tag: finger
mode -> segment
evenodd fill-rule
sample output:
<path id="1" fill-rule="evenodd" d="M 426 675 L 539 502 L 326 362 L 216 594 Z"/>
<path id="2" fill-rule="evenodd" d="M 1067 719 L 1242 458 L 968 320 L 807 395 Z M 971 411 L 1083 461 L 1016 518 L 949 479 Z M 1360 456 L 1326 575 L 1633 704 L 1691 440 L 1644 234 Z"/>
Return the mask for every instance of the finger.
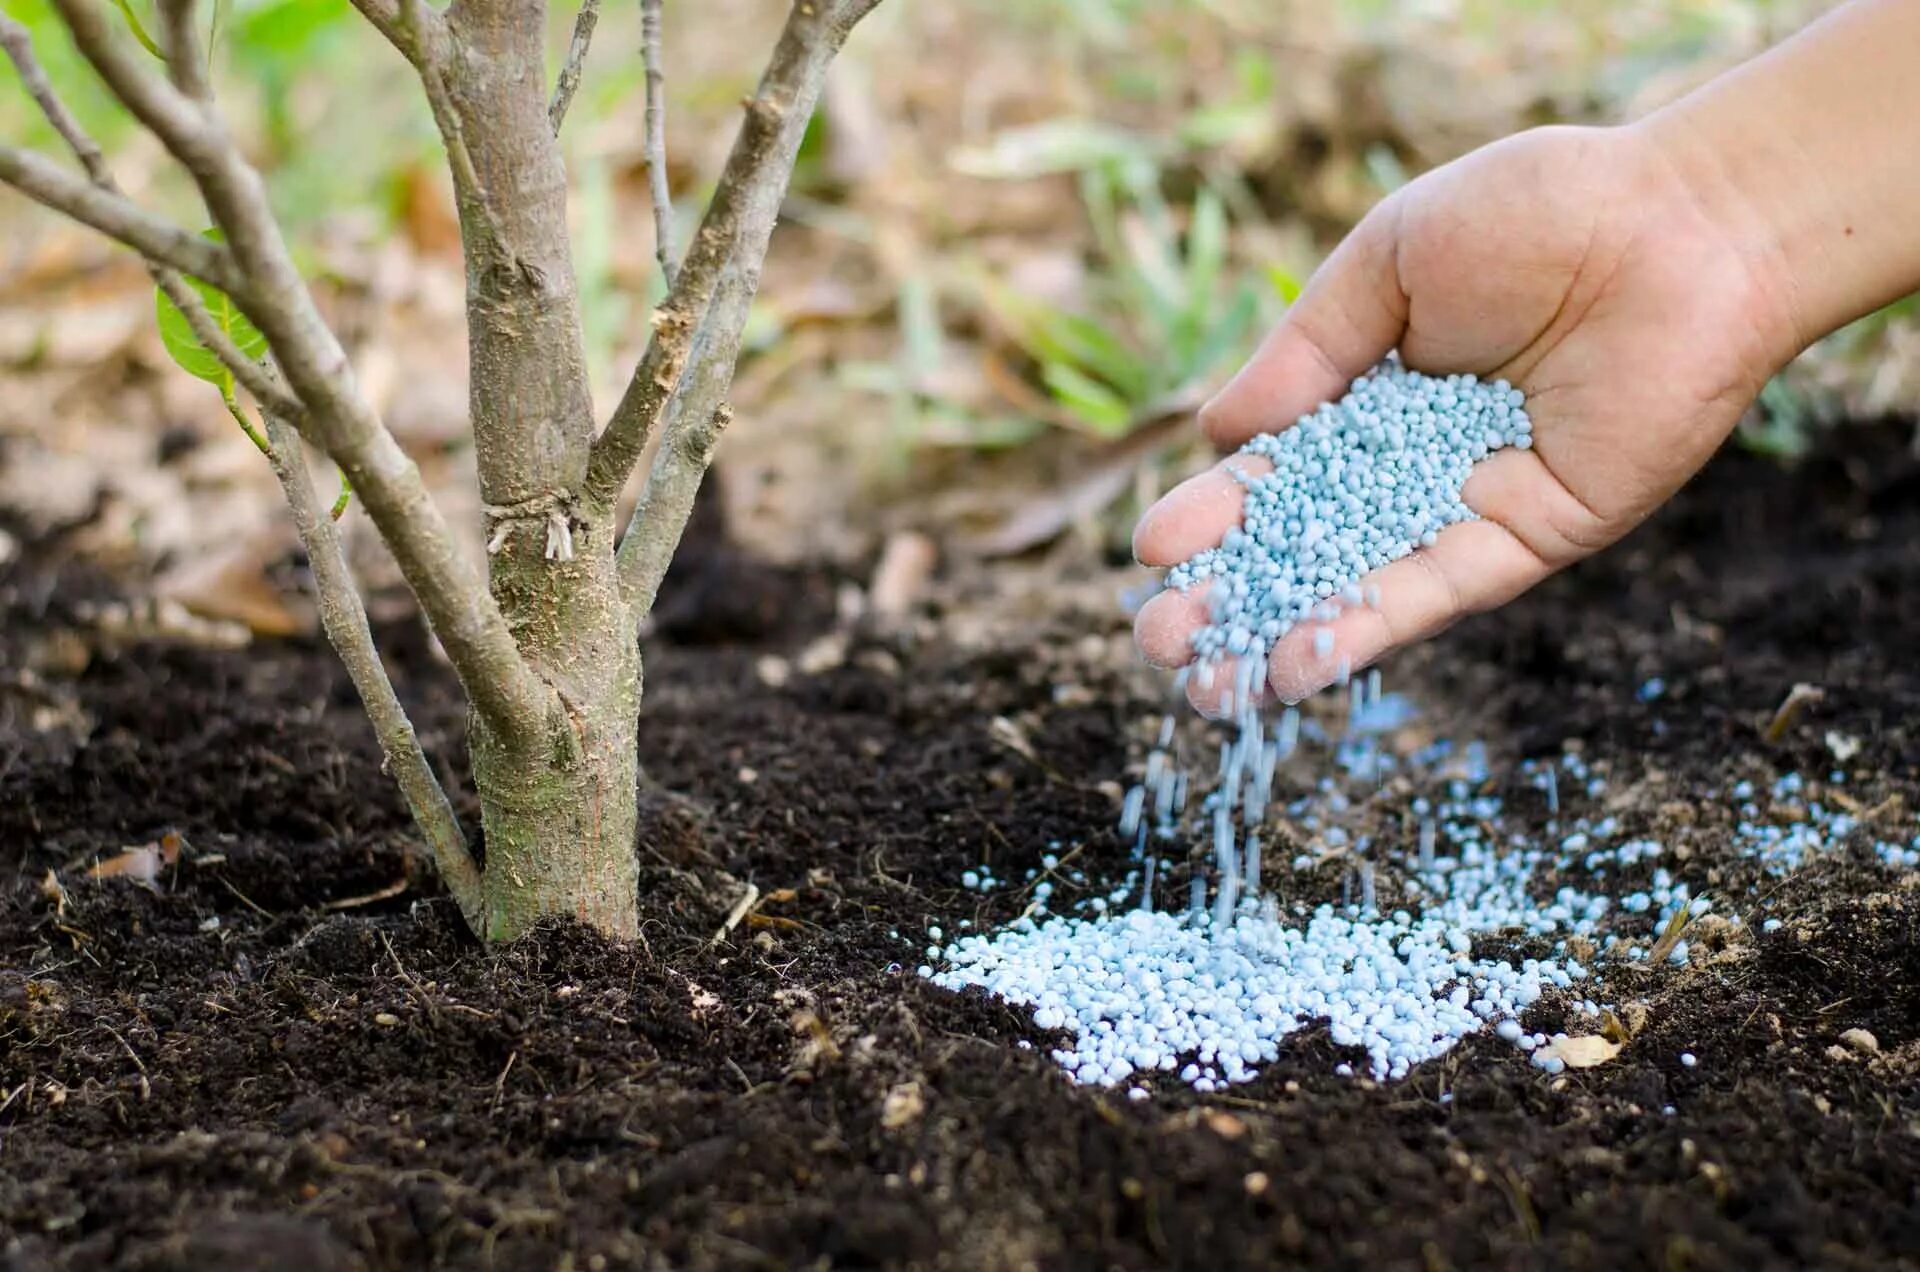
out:
<path id="1" fill-rule="evenodd" d="M 1207 471 L 1181 482 L 1147 510 L 1134 530 L 1133 547 L 1135 558 L 1147 566 L 1166 567 L 1182 563 L 1201 551 L 1219 545 L 1227 531 L 1242 522 L 1246 481 L 1271 473 L 1272 463 L 1262 456 L 1235 456 L 1225 459 Z"/>
<path id="2" fill-rule="evenodd" d="M 1205 587 L 1186 590 L 1166 589 L 1150 598 L 1135 616 L 1134 631 L 1136 645 L 1147 662 L 1156 668 L 1171 669 L 1186 665 L 1193 657 L 1192 636 L 1211 620 Z"/>
<path id="3" fill-rule="evenodd" d="M 1343 669 L 1350 674 L 1371 665 L 1391 650 L 1435 634 L 1459 618 L 1503 604 L 1551 574 L 1552 568 L 1503 525 L 1480 519 L 1442 529 L 1433 547 L 1421 549 L 1369 575 L 1361 584 L 1375 604 L 1348 608 L 1328 623 L 1302 622 L 1282 637 L 1269 657 L 1269 683 L 1282 701 L 1297 702 L 1336 681 Z"/>
<path id="4" fill-rule="evenodd" d="M 1342 397 L 1353 381 L 1381 360 L 1399 341 L 1406 327 L 1410 302 L 1400 287 L 1396 262 L 1400 200 L 1391 198 L 1373 209 L 1316 271 L 1304 292 L 1239 373 L 1200 411 L 1201 426 L 1210 440 L 1223 449 L 1236 448 L 1258 433 L 1282 430 L 1324 403 Z"/>

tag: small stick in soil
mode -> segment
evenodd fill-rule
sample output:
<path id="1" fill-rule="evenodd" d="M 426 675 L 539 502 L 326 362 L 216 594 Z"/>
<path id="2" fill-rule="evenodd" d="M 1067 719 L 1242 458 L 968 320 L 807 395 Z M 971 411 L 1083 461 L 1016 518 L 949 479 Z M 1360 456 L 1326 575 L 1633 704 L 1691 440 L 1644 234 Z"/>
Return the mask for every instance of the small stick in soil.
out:
<path id="1" fill-rule="evenodd" d="M 504 1084 L 517 1059 L 517 1050 L 511 1052 L 508 1059 L 496 1079 L 494 1085 L 494 1096 L 492 1111 L 497 1114 L 504 1097 Z"/>
<path id="2" fill-rule="evenodd" d="M 1824 690 L 1817 686 L 1803 682 L 1794 684 L 1778 707 L 1763 731 L 1763 740 L 1770 745 L 1778 745 L 1807 708 L 1823 700 L 1825 696 Z"/>
<path id="3" fill-rule="evenodd" d="M 756 885 L 749 881 L 745 891 L 730 910 L 722 926 L 715 933 L 709 943 L 709 948 L 719 943 L 743 921 L 760 898 L 760 891 Z"/>
<path id="4" fill-rule="evenodd" d="M 1673 914 L 1658 940 L 1648 954 L 1649 967 L 1660 967 L 1679 943 L 1693 916 L 1689 906 L 1682 905 Z"/>
<path id="5" fill-rule="evenodd" d="M 405 892 L 410 885 L 410 880 L 403 877 L 394 883 L 373 892 L 356 896 L 338 899 L 325 903 L 322 908 L 328 911 L 334 911 L 360 907 L 395 897 Z"/>
<path id="6" fill-rule="evenodd" d="M 113 1026 L 102 1021 L 100 1025 L 112 1035 L 136 1066 L 140 1077 L 140 1097 L 143 1103 L 151 1099 L 151 1087 L 148 1073 L 141 1059 L 127 1041 Z"/>
<path id="7" fill-rule="evenodd" d="M 441 1025 L 437 1007 L 432 998 L 421 983 L 403 966 L 386 935 L 383 931 L 380 935 L 383 945 L 398 973 L 421 1002 L 436 1029 Z"/>

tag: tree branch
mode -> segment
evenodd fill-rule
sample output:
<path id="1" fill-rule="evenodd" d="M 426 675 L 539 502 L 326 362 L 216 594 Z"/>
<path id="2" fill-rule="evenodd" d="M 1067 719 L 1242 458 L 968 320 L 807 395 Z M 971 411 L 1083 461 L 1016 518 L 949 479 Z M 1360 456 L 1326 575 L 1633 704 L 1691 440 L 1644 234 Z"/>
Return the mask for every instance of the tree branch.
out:
<path id="1" fill-rule="evenodd" d="M 648 479 L 623 545 L 619 560 L 624 594 L 638 615 L 649 613 L 689 520 L 701 484 L 722 434 L 733 419 L 731 407 L 722 401 L 700 425 L 669 434 L 649 472 Z"/>
<path id="2" fill-rule="evenodd" d="M 880 0 L 796 0 L 758 89 L 746 105 L 746 114 L 713 198 L 690 245 L 674 287 L 654 318 L 654 334 L 608 425 L 593 446 L 583 498 L 600 506 L 612 506 L 679 385 L 697 336 L 704 331 L 723 269 L 736 260 L 748 271 L 747 301 L 757 286 L 758 272 L 803 138 L 831 62 L 850 31 Z M 691 413 L 703 420 L 717 404 L 717 397 Z"/>
<path id="3" fill-rule="evenodd" d="M 306 425 L 322 448 L 341 466 L 378 526 L 453 664 L 476 711 L 502 730 L 526 735 L 546 726 L 557 707 L 557 696 L 526 665 L 501 613 L 480 577 L 459 552 L 419 473 L 360 395 L 343 348 L 323 320 L 291 258 L 257 172 L 241 157 L 215 116 L 203 111 L 116 44 L 92 0 L 56 0 L 78 48 L 121 102 L 152 130 L 193 177 L 243 274 L 233 288 L 213 277 L 263 332 L 295 395 L 307 408 Z"/>
<path id="4" fill-rule="evenodd" d="M 351 0 L 352 4 L 374 28 L 405 56 L 407 55 L 406 38 L 401 27 L 400 9 L 395 0 Z"/>
<path id="5" fill-rule="evenodd" d="M 665 81 L 662 48 L 662 0 L 641 0 L 643 61 L 645 76 L 644 143 L 656 240 L 656 253 L 666 288 L 671 292 L 677 279 L 672 242 L 672 209 L 666 164 Z"/>
<path id="6" fill-rule="evenodd" d="M 37 153 L 0 143 L 0 181 L 30 198 L 125 245 L 146 258 L 168 264 L 213 285 L 239 299 L 248 287 L 231 254 L 223 247 L 145 211 L 125 199 L 77 177 Z"/>
<path id="7" fill-rule="evenodd" d="M 582 0 L 573 30 L 568 54 L 557 79 L 549 107 L 549 116 L 553 132 L 558 136 L 581 79 L 585 60 L 598 22 L 600 0 Z"/>
<path id="8" fill-rule="evenodd" d="M 159 0 L 158 6 L 162 21 L 162 41 L 172 82 L 185 96 L 204 109 L 211 109 L 214 94 L 207 76 L 207 55 L 194 22 L 196 6 L 195 0 Z"/>
<path id="9" fill-rule="evenodd" d="M 505 235 L 498 216 L 479 177 L 466 140 L 463 120 L 450 92 L 443 73 L 446 23 L 421 0 L 399 0 L 399 26 L 402 52 L 416 68 L 449 161 L 456 197 L 477 219 L 486 232 L 485 250 L 497 259 L 506 257 Z"/>
<path id="10" fill-rule="evenodd" d="M 307 553 L 323 628 L 346 668 L 382 748 L 386 767 L 401 789 L 415 821 L 431 846 L 438 873 L 474 932 L 484 931 L 482 878 L 450 802 L 435 775 L 378 655 L 363 602 L 350 573 L 333 521 L 314 492 L 298 432 L 286 421 L 270 413 L 267 417 L 270 462 L 286 496 L 299 537 Z"/>

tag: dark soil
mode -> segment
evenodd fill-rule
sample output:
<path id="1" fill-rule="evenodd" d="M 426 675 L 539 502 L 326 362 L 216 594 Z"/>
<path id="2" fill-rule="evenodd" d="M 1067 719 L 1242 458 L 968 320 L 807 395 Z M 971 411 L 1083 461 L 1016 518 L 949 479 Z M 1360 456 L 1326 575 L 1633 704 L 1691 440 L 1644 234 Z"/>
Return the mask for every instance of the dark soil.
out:
<path id="1" fill-rule="evenodd" d="M 720 552 L 691 573 L 648 657 L 644 940 L 629 950 L 562 926 L 500 952 L 477 947 L 413 854 L 404 813 L 331 654 L 298 642 L 227 653 L 148 644 L 114 652 L 74 633 L 73 602 L 97 589 L 44 544 L 0 583 L 0 1249 L 11 1268 L 900 1267 L 1920 1267 L 1920 887 L 1866 864 L 1858 844 L 1789 881 L 1762 880 L 1727 852 L 1729 783 L 1835 769 L 1827 732 L 1861 740 L 1838 791 L 1909 837 L 1920 786 L 1920 477 L 1899 430 L 1861 429 L 1833 456 L 1792 473 L 1731 453 L 1630 543 L 1394 668 L 1447 728 L 1474 731 L 1505 761 L 1576 745 L 1609 775 L 1621 813 L 1683 844 L 1685 873 L 1740 910 L 1765 888 L 1778 932 L 1701 933 L 1691 967 L 1609 973 L 1611 993 L 1647 1006 L 1619 1059 L 1552 1080 L 1504 1045 L 1479 1038 L 1389 1087 L 1333 1077 L 1338 1049 L 1311 1030 L 1256 1082 L 1212 1098 L 1165 1086 L 1148 1102 L 1070 1086 L 1023 1011 L 926 986 L 913 972 L 928 923 L 1005 921 L 1027 898 L 962 892 L 960 871 L 988 859 L 1016 884 L 1053 841 L 1097 878 L 1120 868 L 1109 788 L 1159 708 L 1120 660 L 1086 652 L 1088 630 L 1118 635 L 1112 616 L 1069 618 L 985 655 L 857 637 L 837 666 L 766 685 L 762 660 L 794 657 L 832 623 L 831 581 L 774 572 Z M 448 680 L 415 636 L 383 633 L 429 749 L 458 773 L 462 724 Z M 151 841 L 179 851 L 152 884 L 87 879 L 89 864 Z M 1795 681 L 1820 685 L 1824 698 L 1772 748 L 1757 729 Z M 749 881 L 759 907 L 715 939 Z M 1875 1053 L 1835 1046 L 1854 1027 L 1877 1036 Z M 1534 1027 L 1553 1029 L 1566 1006 L 1546 1001 Z M 1652 674 L 1669 686 L 1656 702 L 1635 695 Z"/>

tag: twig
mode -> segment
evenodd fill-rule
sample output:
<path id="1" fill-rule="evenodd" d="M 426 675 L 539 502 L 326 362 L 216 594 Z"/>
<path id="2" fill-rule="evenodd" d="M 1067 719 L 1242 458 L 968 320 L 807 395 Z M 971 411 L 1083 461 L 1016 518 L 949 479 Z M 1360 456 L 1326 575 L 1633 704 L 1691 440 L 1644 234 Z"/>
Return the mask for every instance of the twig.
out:
<path id="1" fill-rule="evenodd" d="M 345 471 L 411 585 L 478 714 L 500 728 L 524 735 L 542 729 L 557 704 L 554 694 L 525 664 L 498 604 L 463 556 L 415 468 L 358 391 L 344 351 L 322 317 L 296 267 L 266 198 L 263 183 L 216 122 L 117 44 L 92 0 L 55 0 L 78 48 L 116 96 L 189 170 L 243 274 L 206 279 L 230 293 L 266 338 L 295 395 L 309 410 L 302 423 Z"/>
<path id="2" fill-rule="evenodd" d="M 158 0 L 162 23 L 162 39 L 169 73 L 175 86 L 191 100 L 205 107 L 210 107 L 214 97 L 206 72 L 207 62 L 195 23 L 197 0 Z"/>
<path id="3" fill-rule="evenodd" d="M 1795 683 L 1781 702 L 1762 731 L 1763 740 L 1770 745 L 1778 745 L 1807 708 L 1824 700 L 1825 692 L 1820 687 L 1806 683 Z"/>
<path id="4" fill-rule="evenodd" d="M 800 146 L 832 60 L 854 24 L 874 8 L 879 0 L 811 0 L 795 4 L 755 95 L 746 104 L 746 114 L 715 193 L 685 256 L 670 294 L 654 317 L 654 334 L 606 429 L 594 443 L 582 496 L 591 507 L 611 507 L 668 407 L 703 427 L 722 399 L 731 375 L 701 391 L 699 402 L 676 393 L 698 347 L 703 359 L 738 345 L 734 326 L 744 324 L 746 307 L 757 287 L 759 270 Z M 640 552 L 631 526 L 621 551 L 623 580 L 640 566 L 627 563 Z M 716 299 L 731 264 L 740 283 L 728 305 L 720 306 Z"/>
<path id="5" fill-rule="evenodd" d="M 760 897 L 760 889 L 749 881 L 744 892 L 731 908 L 722 925 L 709 941 L 709 948 L 717 944 L 736 928 L 751 910 Z"/>
<path id="6" fill-rule="evenodd" d="M 641 0 L 643 61 L 645 76 L 644 142 L 656 241 L 656 254 L 667 290 L 672 291 L 677 278 L 672 242 L 672 209 L 666 164 L 665 79 L 662 45 L 662 0 Z"/>
<path id="7" fill-rule="evenodd" d="M 101 1025 L 112 1035 L 136 1066 L 140 1079 L 141 1100 L 145 1102 L 151 1098 L 151 1086 L 148 1071 L 138 1055 L 123 1036 L 111 1025 L 102 1020 Z"/>
<path id="8" fill-rule="evenodd" d="M 723 402 L 714 407 L 705 428 L 670 429 L 652 466 L 628 531 L 630 547 L 625 545 L 620 555 L 624 589 L 629 602 L 639 614 L 649 613 L 693 508 L 699 488 L 721 436 L 732 419 L 731 407 Z"/>
<path id="9" fill-rule="evenodd" d="M 395 0 L 351 0 L 352 4 L 373 27 L 404 55 L 407 51 L 404 42 L 405 37 L 401 29 L 399 8 Z"/>
<path id="10" fill-rule="evenodd" d="M 444 77 L 438 37 L 445 22 L 421 0 L 399 0 L 399 28 L 402 38 L 401 51 L 416 68 L 447 154 L 457 198 L 470 217 L 477 217 L 486 236 L 485 247 L 503 261 L 508 255 L 504 230 L 479 177 L 466 140 L 463 120 Z"/>
<path id="11" fill-rule="evenodd" d="M 289 423 L 270 415 L 267 422 L 272 449 L 269 455 L 287 499 L 300 538 L 307 551 L 322 626 L 346 668 L 382 748 L 385 765 L 401 789 L 416 822 L 431 848 L 439 875 L 470 925 L 478 932 L 484 906 L 482 878 L 448 798 L 436 778 L 379 657 L 360 594 L 352 578 L 332 517 L 321 507 L 313 489 L 298 434 Z"/>
<path id="12" fill-rule="evenodd" d="M 504 1098 L 504 1084 L 517 1059 L 517 1049 L 509 1053 L 511 1054 L 494 1082 L 494 1098 L 491 1111 L 497 1113 Z"/>
<path id="13" fill-rule="evenodd" d="M 209 283 L 239 299 L 246 286 L 228 249 L 187 231 L 73 175 L 34 152 L 0 142 L 0 181 L 30 198 L 129 247 L 148 259 L 162 262 Z"/>
<path id="14" fill-rule="evenodd" d="M 400 961 L 386 934 L 382 931 L 380 938 L 397 972 L 410 989 L 419 999 L 426 1010 L 431 1021 L 437 1029 L 440 1024 L 438 1009 L 427 989 Z"/>
<path id="15" fill-rule="evenodd" d="M 588 53 L 599 17 L 600 0 L 582 0 L 576 19 L 567 56 L 557 79 L 549 105 L 549 118 L 554 134 L 558 135 L 581 80 L 585 59 Z"/>

